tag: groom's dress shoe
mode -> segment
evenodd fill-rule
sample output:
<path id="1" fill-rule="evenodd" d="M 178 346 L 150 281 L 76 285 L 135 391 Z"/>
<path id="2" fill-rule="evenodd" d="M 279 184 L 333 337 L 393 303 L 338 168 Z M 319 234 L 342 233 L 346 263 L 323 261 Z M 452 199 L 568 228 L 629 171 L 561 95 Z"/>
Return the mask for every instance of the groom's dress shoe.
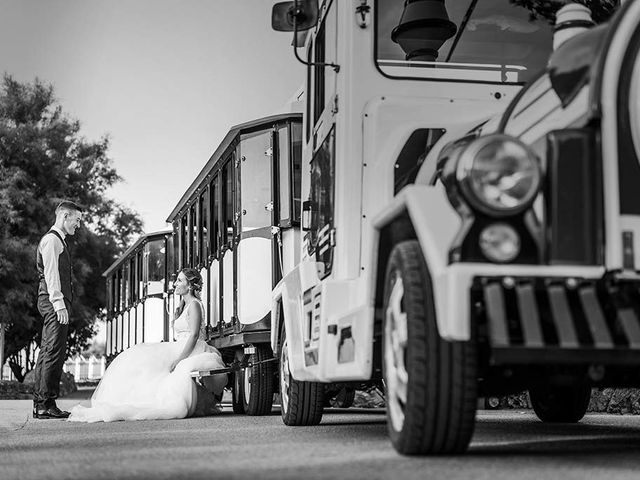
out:
<path id="1" fill-rule="evenodd" d="M 40 408 L 34 408 L 33 413 L 33 417 L 39 419 L 64 419 L 68 418 L 70 414 L 69 412 L 60 410 L 57 406 L 54 406 L 46 409 Z"/>

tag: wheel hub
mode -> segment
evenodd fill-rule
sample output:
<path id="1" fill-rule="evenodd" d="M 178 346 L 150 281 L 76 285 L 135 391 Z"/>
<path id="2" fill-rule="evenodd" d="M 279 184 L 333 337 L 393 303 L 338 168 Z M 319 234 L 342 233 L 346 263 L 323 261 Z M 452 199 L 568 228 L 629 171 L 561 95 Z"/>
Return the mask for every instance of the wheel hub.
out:
<path id="1" fill-rule="evenodd" d="M 283 411 L 286 411 L 288 404 L 289 397 L 288 395 L 290 383 L 290 375 L 288 359 L 287 345 L 286 339 L 282 346 L 281 358 L 280 367 L 280 385 L 281 407 Z"/>
<path id="2" fill-rule="evenodd" d="M 385 349 L 385 375 L 387 391 L 387 407 L 394 430 L 401 431 L 403 427 L 405 418 L 405 408 L 407 397 L 408 374 L 405 362 L 408 338 L 407 327 L 407 315 L 403 308 L 404 288 L 402 278 L 397 272 L 396 275 L 385 314 L 386 315 L 384 343 Z"/>

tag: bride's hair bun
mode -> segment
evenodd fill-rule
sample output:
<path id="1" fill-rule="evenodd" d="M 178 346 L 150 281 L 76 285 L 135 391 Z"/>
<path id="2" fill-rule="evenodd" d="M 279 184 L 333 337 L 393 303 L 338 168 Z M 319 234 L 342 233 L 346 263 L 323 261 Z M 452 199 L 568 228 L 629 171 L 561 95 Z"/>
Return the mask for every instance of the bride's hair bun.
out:
<path id="1" fill-rule="evenodd" d="M 184 268 L 182 271 L 186 278 L 189 283 L 190 288 L 194 296 L 199 297 L 201 291 L 203 287 L 203 280 L 201 275 L 197 269 L 191 268 Z"/>

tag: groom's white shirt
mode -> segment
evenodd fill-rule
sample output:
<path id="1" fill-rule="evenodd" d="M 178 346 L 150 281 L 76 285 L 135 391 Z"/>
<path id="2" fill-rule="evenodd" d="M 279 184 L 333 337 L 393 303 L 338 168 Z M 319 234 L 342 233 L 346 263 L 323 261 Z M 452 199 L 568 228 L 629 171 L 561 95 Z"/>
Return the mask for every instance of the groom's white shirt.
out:
<path id="1" fill-rule="evenodd" d="M 64 246 L 58 237 L 54 235 L 45 235 L 41 241 L 38 248 L 42 257 L 44 269 L 44 275 L 50 302 L 53 304 L 55 312 L 66 308 L 64 301 L 64 297 L 61 291 L 61 284 L 59 274 L 58 263 L 59 255 L 64 251 Z M 52 225 L 51 229 L 58 233 L 64 240 L 66 236 L 62 230 Z"/>

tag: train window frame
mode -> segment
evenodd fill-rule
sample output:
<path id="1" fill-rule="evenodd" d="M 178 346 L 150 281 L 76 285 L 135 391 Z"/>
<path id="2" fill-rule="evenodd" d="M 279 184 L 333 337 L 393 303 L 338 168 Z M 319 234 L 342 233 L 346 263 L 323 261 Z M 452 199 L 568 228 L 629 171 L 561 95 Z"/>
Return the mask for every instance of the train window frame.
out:
<path id="1" fill-rule="evenodd" d="M 236 187 L 235 182 L 235 165 L 236 154 L 235 150 L 223 163 L 221 167 L 221 214 L 221 249 L 227 248 L 233 250 L 236 224 L 235 218 L 234 197 Z"/>
<path id="2" fill-rule="evenodd" d="M 307 52 L 307 92 L 311 92 L 315 91 L 314 90 L 314 78 L 312 74 L 312 68 L 310 65 L 313 61 L 313 54 L 315 42 L 315 39 L 310 41 Z M 311 137 L 312 126 L 311 122 L 313 102 L 306 100 L 305 132 L 305 143 L 309 144 Z M 308 93 L 306 95 L 309 99 L 309 95 Z"/>
<path id="3" fill-rule="evenodd" d="M 135 306 L 137 302 L 137 292 L 138 284 L 136 280 L 136 273 L 137 266 L 135 260 L 135 254 L 127 259 L 129 266 L 130 293 L 130 305 Z"/>
<path id="4" fill-rule="evenodd" d="M 276 167 L 276 174 L 272 175 L 275 185 L 275 191 L 274 198 L 277 202 L 278 221 L 277 225 L 284 229 L 292 226 L 292 190 L 293 184 L 292 180 L 291 145 L 291 132 L 290 123 L 282 125 L 277 125 L 274 134 L 275 144 L 277 147 L 277 158 L 274 163 Z M 284 139 L 281 137 L 284 131 Z"/>
<path id="5" fill-rule="evenodd" d="M 189 205 L 187 210 L 188 214 L 187 249 L 188 247 L 188 267 L 197 268 L 198 262 L 197 230 L 196 232 L 197 224 L 197 214 L 196 201 L 192 201 Z"/>
<path id="6" fill-rule="evenodd" d="M 302 205 L 302 147 L 303 141 L 302 134 L 303 126 L 301 121 L 293 121 L 289 123 L 290 133 L 290 143 L 291 161 L 290 165 L 291 171 L 291 191 L 292 213 L 292 226 L 299 226 L 301 217 Z M 299 143 L 295 146 L 294 137 L 294 126 L 300 129 Z"/>
<path id="7" fill-rule="evenodd" d="M 208 267 L 209 251 L 209 243 L 208 236 L 210 235 L 209 214 L 209 186 L 206 185 L 198 197 L 198 206 L 197 210 L 198 222 L 198 239 L 199 261 L 199 266 L 204 267 Z"/>
<path id="8" fill-rule="evenodd" d="M 216 172 L 209 185 L 209 194 L 210 206 L 209 213 L 210 217 L 211 233 L 209 237 L 210 245 L 210 256 L 212 260 L 219 258 L 219 252 L 221 235 L 220 228 L 221 215 L 220 208 L 220 174 Z"/>
<path id="9" fill-rule="evenodd" d="M 123 271 L 124 291 L 124 300 L 125 302 L 124 307 L 125 312 L 130 308 L 131 304 L 131 294 L 130 271 L 130 267 L 129 262 L 125 261 L 122 267 Z"/>
<path id="10" fill-rule="evenodd" d="M 173 283 L 171 277 L 175 270 L 175 238 L 172 234 L 168 234 L 164 236 L 165 248 L 165 292 L 170 293 L 173 291 Z"/>

